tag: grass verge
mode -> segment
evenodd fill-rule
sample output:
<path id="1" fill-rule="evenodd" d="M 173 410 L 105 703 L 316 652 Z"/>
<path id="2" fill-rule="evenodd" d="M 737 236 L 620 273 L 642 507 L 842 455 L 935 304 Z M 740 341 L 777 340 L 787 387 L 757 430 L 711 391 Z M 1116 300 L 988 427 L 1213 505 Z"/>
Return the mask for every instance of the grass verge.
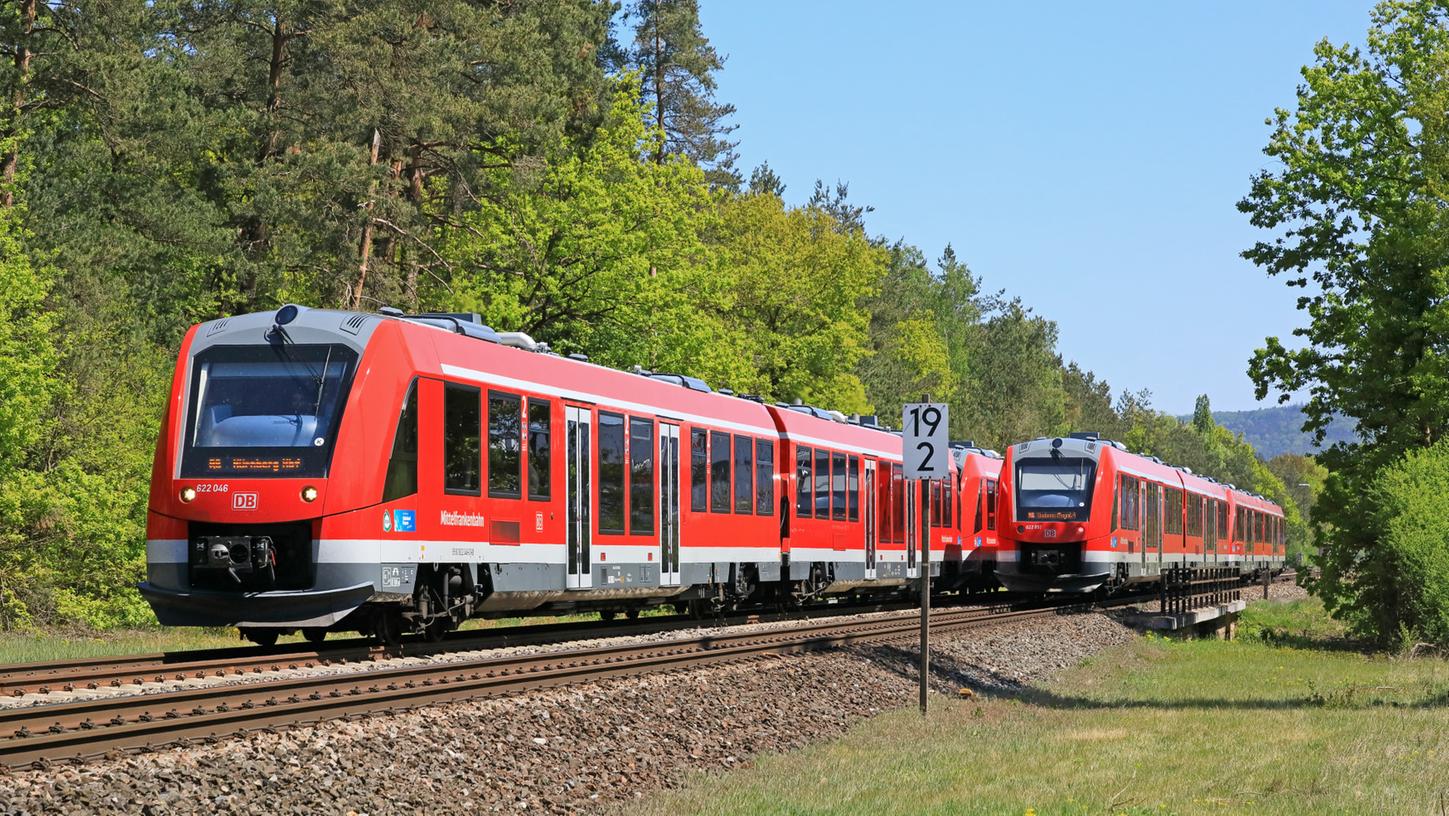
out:
<path id="1" fill-rule="evenodd" d="M 726 775 L 694 777 L 683 789 L 659 795 L 630 811 L 651 814 L 1051 814 L 1331 814 L 1436 813 L 1449 798 L 1449 664 L 1439 659 L 1398 659 L 1351 650 L 1338 626 L 1312 601 L 1255 604 L 1242 621 L 1247 637 L 1235 642 L 1148 639 L 1109 652 L 1016 698 L 937 701 L 928 723 L 909 710 L 893 712 L 861 724 L 839 740 L 786 755 L 764 757 L 753 767 Z"/>

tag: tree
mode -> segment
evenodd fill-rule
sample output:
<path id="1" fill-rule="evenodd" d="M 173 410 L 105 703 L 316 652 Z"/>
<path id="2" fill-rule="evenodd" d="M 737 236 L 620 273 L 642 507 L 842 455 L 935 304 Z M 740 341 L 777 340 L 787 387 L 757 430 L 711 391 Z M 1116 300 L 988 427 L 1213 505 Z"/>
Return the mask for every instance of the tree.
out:
<path id="1" fill-rule="evenodd" d="M 699 19 L 698 0 L 636 0 L 625 17 L 634 24 L 634 45 L 629 57 L 629 67 L 638 68 L 643 77 L 642 93 L 649 104 L 650 123 L 665 135 L 653 153 L 657 164 L 668 155 L 682 155 L 703 168 L 712 184 L 734 190 L 742 183 L 735 166 L 737 143 L 728 139 L 737 126 L 726 122 L 736 111 L 733 105 L 715 101 L 715 73 L 723 68 L 724 61 L 703 34 Z"/>
<path id="2" fill-rule="evenodd" d="M 1364 505 L 1378 470 L 1412 450 L 1434 446 L 1449 426 L 1449 354 L 1442 342 L 1449 328 L 1449 102 L 1449 7 L 1431 0 L 1383 2 L 1374 11 L 1365 49 L 1319 42 L 1313 65 L 1305 67 L 1294 110 L 1279 109 L 1270 121 L 1273 131 L 1265 152 L 1276 165 L 1256 175 L 1240 207 L 1256 226 L 1275 232 L 1243 255 L 1303 292 L 1298 307 L 1309 315 L 1307 324 L 1295 330 L 1302 348 L 1290 349 L 1273 336 L 1255 354 L 1250 367 L 1260 398 L 1275 390 L 1281 402 L 1307 388 L 1306 428 L 1320 434 L 1338 412 L 1356 421 L 1361 442 L 1334 446 L 1319 458 L 1331 472 L 1315 517 L 1322 578 L 1314 584 L 1333 613 L 1353 617 L 1359 604 L 1386 610 L 1395 603 L 1392 586 L 1373 582 L 1370 565 L 1380 535 Z M 1380 629 L 1374 633 L 1386 639 L 1395 633 Z"/>
<path id="3" fill-rule="evenodd" d="M 1192 423 L 1195 430 L 1201 433 L 1208 433 L 1216 424 L 1212 414 L 1209 397 L 1205 394 L 1200 394 L 1196 400 Z"/>

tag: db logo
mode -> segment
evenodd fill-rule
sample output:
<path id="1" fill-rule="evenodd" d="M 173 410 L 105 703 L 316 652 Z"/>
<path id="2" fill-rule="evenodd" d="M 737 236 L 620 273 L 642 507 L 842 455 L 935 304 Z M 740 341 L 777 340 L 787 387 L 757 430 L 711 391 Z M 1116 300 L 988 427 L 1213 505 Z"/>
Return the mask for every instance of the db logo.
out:
<path id="1" fill-rule="evenodd" d="M 258 507 L 258 493 L 240 493 L 233 493 L 233 510 L 256 510 Z"/>

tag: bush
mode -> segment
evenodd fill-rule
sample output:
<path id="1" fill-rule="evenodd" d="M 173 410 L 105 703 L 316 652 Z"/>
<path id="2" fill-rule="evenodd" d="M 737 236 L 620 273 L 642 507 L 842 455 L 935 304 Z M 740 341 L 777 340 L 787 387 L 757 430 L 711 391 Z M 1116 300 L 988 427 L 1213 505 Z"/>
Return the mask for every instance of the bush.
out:
<path id="1" fill-rule="evenodd" d="M 1365 562 L 1366 569 L 1378 573 L 1370 583 L 1386 591 L 1373 594 L 1380 608 L 1365 610 L 1368 614 L 1364 622 L 1370 624 L 1378 638 L 1385 643 L 1412 639 L 1449 647 L 1449 439 L 1410 454 L 1385 470 L 1372 482 L 1371 496 L 1379 545 Z"/>

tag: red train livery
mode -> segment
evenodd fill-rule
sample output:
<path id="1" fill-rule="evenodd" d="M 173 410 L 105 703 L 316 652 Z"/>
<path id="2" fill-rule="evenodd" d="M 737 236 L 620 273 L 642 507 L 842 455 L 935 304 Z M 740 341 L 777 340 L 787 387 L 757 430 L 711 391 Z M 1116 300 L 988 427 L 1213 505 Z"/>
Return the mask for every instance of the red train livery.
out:
<path id="1" fill-rule="evenodd" d="M 1000 513 L 1004 518 L 996 575 L 1009 589 L 1033 592 L 1052 591 L 1085 592 L 1156 579 L 1166 565 L 1237 566 L 1251 573 L 1282 570 L 1285 559 L 1284 515 L 1281 507 L 1262 497 L 1127 451 L 1120 443 L 1099 439 L 1095 434 L 1075 434 L 1066 438 L 1040 439 L 1013 445 L 1006 454 L 1000 485 Z"/>
<path id="2" fill-rule="evenodd" d="M 719 392 L 690 377 L 615 370 L 555 354 L 525 335 L 494 332 L 467 315 L 362 314 L 290 307 L 214 321 L 191 328 L 181 347 L 155 460 L 148 514 L 148 576 L 140 588 L 164 625 L 235 625 L 260 643 L 295 628 L 318 640 L 330 629 L 372 632 L 391 640 L 408 628 L 438 635 L 470 616 L 571 609 L 632 613 L 657 603 L 704 609 L 751 603 L 792 603 L 845 593 L 899 592 L 917 573 L 917 536 L 927 536 L 943 588 L 965 589 L 989 580 L 998 518 L 992 503 L 1001 462 L 982 450 L 956 448 L 951 478 L 919 487 L 901 478 L 901 438 L 866 421 L 799 405 L 772 404 Z"/>

